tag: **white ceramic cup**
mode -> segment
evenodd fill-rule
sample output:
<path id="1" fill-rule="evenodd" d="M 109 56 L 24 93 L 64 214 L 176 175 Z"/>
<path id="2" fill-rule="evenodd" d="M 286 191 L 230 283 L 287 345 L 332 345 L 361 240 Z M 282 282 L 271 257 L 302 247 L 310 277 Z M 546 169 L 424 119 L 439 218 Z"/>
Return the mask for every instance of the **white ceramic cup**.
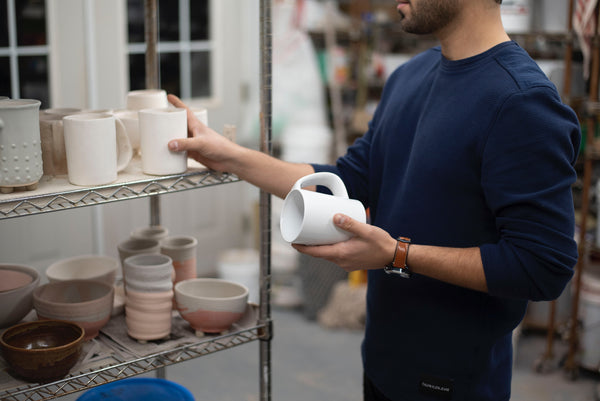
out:
<path id="1" fill-rule="evenodd" d="M 70 115 L 63 118 L 66 156 L 69 182 L 76 185 L 89 186 L 107 184 L 116 181 L 118 172 L 126 168 L 132 157 L 132 149 L 123 123 L 112 114 L 104 113 L 91 113 Z"/>
<path id="2" fill-rule="evenodd" d="M 333 216 L 338 213 L 344 214 L 360 222 L 366 222 L 366 213 L 362 203 L 357 200 L 349 199 L 347 192 L 342 180 L 336 174 L 325 172 L 321 172 L 308 175 L 301 178 L 296 182 L 286 197 L 283 206 L 280 219 L 280 228 L 283 239 L 291 243 L 314 245 L 332 244 L 350 239 L 351 234 L 337 227 L 333 222 Z M 332 193 L 332 195 L 320 193 L 302 188 L 314 185 L 326 186 Z"/>
<path id="3" fill-rule="evenodd" d="M 145 292 L 158 292 L 171 290 L 175 276 L 172 259 L 166 255 L 146 253 L 144 254 L 139 254 L 128 257 L 123 261 L 123 271 L 126 293 L 130 290 Z"/>
<path id="4" fill-rule="evenodd" d="M 173 152 L 168 149 L 168 142 L 174 139 L 187 137 L 187 113 L 185 109 L 181 108 L 163 108 L 161 109 L 145 109 L 139 111 L 139 121 L 142 167 L 143 173 L 153 175 L 163 175 L 184 173 L 187 169 L 187 152 Z"/>
<path id="5" fill-rule="evenodd" d="M 139 110 L 153 108 L 165 108 L 169 106 L 166 91 L 161 89 L 144 89 L 142 90 L 136 90 L 128 92 L 126 102 L 128 110 Z"/>

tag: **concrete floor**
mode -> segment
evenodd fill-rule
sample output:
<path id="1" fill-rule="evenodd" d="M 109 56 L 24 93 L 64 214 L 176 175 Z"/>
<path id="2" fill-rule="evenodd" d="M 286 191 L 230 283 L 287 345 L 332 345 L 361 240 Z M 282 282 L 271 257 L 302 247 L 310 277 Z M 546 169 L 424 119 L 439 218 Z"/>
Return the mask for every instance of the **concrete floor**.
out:
<path id="1" fill-rule="evenodd" d="M 362 335 L 361 331 L 333 330 L 325 329 L 313 321 L 308 321 L 299 311 L 275 308 L 273 312 L 274 326 L 274 337 L 272 343 L 272 399 L 286 401 L 362 401 L 362 371 L 359 351 Z M 167 369 L 167 379 L 177 382 L 190 389 L 198 401 L 259 401 L 259 367 L 258 363 L 259 347 L 258 341 L 214 354 L 172 366 Z M 536 361 L 545 349 L 545 335 L 537 333 L 523 333 L 519 338 L 513 378 L 513 400 L 524 401 L 595 401 L 596 388 L 600 382 L 599 376 L 585 371 L 574 381 L 567 378 L 559 364 L 566 351 L 566 345 L 557 340 L 555 347 L 557 357 L 553 364 L 555 368 L 549 373 L 536 373 L 533 368 Z M 78 394 L 74 394 L 61 400 L 75 400 Z"/>

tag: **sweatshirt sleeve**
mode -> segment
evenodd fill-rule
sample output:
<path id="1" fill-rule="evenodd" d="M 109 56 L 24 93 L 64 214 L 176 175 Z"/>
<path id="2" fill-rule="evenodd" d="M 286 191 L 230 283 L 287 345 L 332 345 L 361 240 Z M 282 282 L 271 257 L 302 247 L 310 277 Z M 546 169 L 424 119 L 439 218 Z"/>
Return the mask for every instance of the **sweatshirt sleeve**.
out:
<path id="1" fill-rule="evenodd" d="M 489 291 L 492 295 L 533 300 L 550 300 L 558 297 L 572 276 L 577 259 L 577 248 L 574 238 L 574 211 L 571 188 L 576 178 L 574 167 L 581 139 L 577 118 L 572 110 L 562 104 L 556 93 L 547 87 L 537 87 L 511 96 L 501 107 L 482 151 L 482 185 L 486 201 L 495 217 L 499 238 L 498 243 L 481 245 L 482 260 Z"/>

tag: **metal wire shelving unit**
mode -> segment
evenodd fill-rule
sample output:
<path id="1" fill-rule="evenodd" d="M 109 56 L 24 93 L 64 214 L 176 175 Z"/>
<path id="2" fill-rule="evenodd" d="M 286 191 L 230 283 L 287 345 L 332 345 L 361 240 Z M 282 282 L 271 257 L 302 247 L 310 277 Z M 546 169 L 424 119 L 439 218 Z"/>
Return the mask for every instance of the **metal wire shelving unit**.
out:
<path id="1" fill-rule="evenodd" d="M 261 325 L 256 326 L 218 336 L 202 339 L 196 343 L 178 347 L 146 356 L 104 366 L 85 372 L 73 374 L 66 378 L 51 383 L 39 384 L 18 385 L 0 393 L 0 400 L 12 401 L 29 400 L 34 401 L 51 399 L 77 392 L 118 380 L 138 375 L 147 372 L 164 368 L 168 366 L 186 361 L 254 341 L 263 338 L 266 326 Z"/>
<path id="2" fill-rule="evenodd" d="M 260 231 L 260 299 L 256 312 L 256 321 L 242 329 L 217 336 L 202 337 L 195 342 L 145 356 L 119 360 L 81 372 L 73 372 L 65 378 L 51 383 L 31 384 L 15 381 L 14 386 L 5 386 L 0 392 L 0 401 L 35 401 L 52 399 L 151 371 L 156 371 L 159 378 L 164 372 L 164 367 L 258 340 L 259 344 L 259 400 L 271 401 L 271 349 L 272 325 L 270 305 L 271 247 L 271 204 L 270 195 L 261 190 L 259 203 Z M 159 207 L 160 195 L 240 181 L 235 175 L 228 173 L 219 173 L 202 168 L 191 168 L 185 174 L 157 177 L 132 175 L 123 181 L 108 185 L 90 188 L 80 188 L 68 185 L 67 179 L 43 177 L 38 189 L 29 194 L 25 192 L 0 196 L 0 220 L 133 199 L 150 198 L 150 225 L 156 225 L 160 222 Z M 272 154 L 271 140 L 272 84 L 272 37 L 270 0 L 260 0 L 260 77 L 261 89 L 260 96 L 261 152 Z M 145 0 L 146 60 L 146 84 L 148 88 L 157 88 L 158 66 L 156 50 L 157 28 L 157 0 Z"/>

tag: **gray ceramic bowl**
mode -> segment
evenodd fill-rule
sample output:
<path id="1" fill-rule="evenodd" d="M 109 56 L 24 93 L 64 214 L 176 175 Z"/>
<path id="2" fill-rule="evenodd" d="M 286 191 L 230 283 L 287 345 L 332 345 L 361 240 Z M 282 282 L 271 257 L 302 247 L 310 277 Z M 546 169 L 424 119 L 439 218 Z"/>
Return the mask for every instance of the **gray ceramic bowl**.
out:
<path id="1" fill-rule="evenodd" d="M 22 265 L 10 264 L 0 264 L 0 306 L 0 328 L 8 327 L 17 323 L 27 315 L 33 309 L 33 291 L 39 285 L 40 279 L 40 275 L 37 270 L 32 267 Z"/>
<path id="2" fill-rule="evenodd" d="M 38 287 L 33 294 L 34 307 L 40 319 L 55 319 L 73 322 L 84 328 L 86 340 L 96 337 L 99 331 L 110 319 L 114 300 L 114 287 L 102 281 L 86 280 L 68 280 L 59 282 L 49 283 Z"/>

